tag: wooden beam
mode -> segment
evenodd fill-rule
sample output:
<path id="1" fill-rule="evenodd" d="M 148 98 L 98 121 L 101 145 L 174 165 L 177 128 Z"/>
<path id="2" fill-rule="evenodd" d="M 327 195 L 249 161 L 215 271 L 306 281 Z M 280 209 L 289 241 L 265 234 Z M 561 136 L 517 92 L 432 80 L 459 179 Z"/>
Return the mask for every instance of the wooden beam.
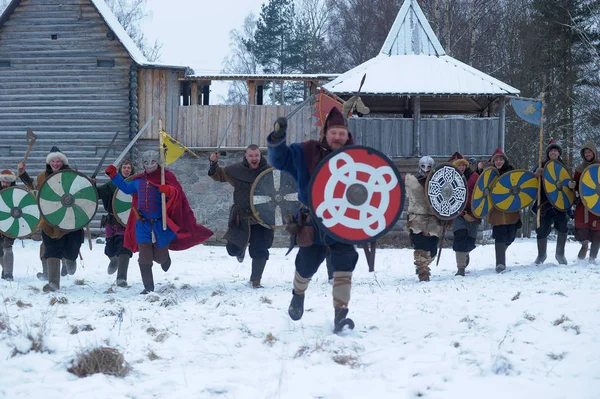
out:
<path id="1" fill-rule="evenodd" d="M 417 157 L 421 157 L 420 128 L 420 122 L 421 118 L 420 109 L 420 96 L 414 96 L 413 99 L 413 155 Z"/>
<path id="2" fill-rule="evenodd" d="M 319 83 L 318 81 L 309 81 L 308 84 L 310 91 L 310 95 L 312 95 L 316 94 L 316 93 Z"/>
<path id="3" fill-rule="evenodd" d="M 256 103 L 255 99 L 256 97 L 256 82 L 253 80 L 247 80 L 248 89 L 249 93 L 248 104 L 251 105 L 255 105 Z"/>
<path id="4" fill-rule="evenodd" d="M 208 105 L 210 104 L 209 100 L 210 94 L 210 84 L 207 84 L 202 86 L 202 105 Z"/>
<path id="5" fill-rule="evenodd" d="M 196 81 L 193 81 L 191 87 L 191 105 L 197 105 L 198 103 L 198 85 Z"/>
<path id="6" fill-rule="evenodd" d="M 505 131 L 506 109 L 506 96 L 499 96 L 499 135 L 500 148 L 504 151 L 505 139 Z"/>

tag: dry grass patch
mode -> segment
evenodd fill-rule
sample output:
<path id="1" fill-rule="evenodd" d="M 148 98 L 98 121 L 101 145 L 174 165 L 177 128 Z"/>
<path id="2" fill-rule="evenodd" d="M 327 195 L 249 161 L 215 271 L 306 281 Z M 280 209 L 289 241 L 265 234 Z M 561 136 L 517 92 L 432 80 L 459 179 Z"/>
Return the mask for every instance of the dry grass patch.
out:
<path id="1" fill-rule="evenodd" d="M 269 346 L 272 347 L 278 340 L 272 333 L 268 333 L 265 337 L 264 341 L 262 342 Z"/>
<path id="2" fill-rule="evenodd" d="M 160 359 L 160 355 L 159 357 L 152 349 L 148 349 L 147 356 L 150 361 L 152 361 Z"/>
<path id="3" fill-rule="evenodd" d="M 272 300 L 268 298 L 263 296 L 263 297 L 260 298 L 260 302 L 266 304 L 272 304 Z"/>
<path id="4" fill-rule="evenodd" d="M 342 365 L 348 366 L 351 368 L 356 368 L 360 366 L 359 358 L 356 356 L 348 354 L 339 354 L 332 356 L 332 360 L 336 363 Z"/>
<path id="5" fill-rule="evenodd" d="M 71 330 L 70 334 L 73 335 L 80 333 L 78 332 L 88 331 L 92 331 L 95 329 L 89 324 L 85 324 L 83 325 L 75 326 L 71 326 Z"/>
<path id="6" fill-rule="evenodd" d="M 557 354 L 550 352 L 551 353 L 547 353 L 547 357 L 552 360 L 559 361 L 564 359 L 567 354 L 568 353 L 564 352 Z"/>
<path id="7" fill-rule="evenodd" d="M 531 321 L 535 321 L 536 319 L 536 317 L 535 316 L 530 314 L 526 312 L 523 316 L 526 320 Z"/>
<path id="8" fill-rule="evenodd" d="M 23 335 L 14 338 L 10 345 L 13 349 L 10 357 L 17 357 L 15 356 L 26 354 L 33 351 L 34 352 L 43 353 L 41 352 L 52 353 L 47 347 L 45 341 L 45 330 L 46 329 L 42 328 L 35 333 L 28 331 L 24 333 L 19 332 Z"/>
<path id="9" fill-rule="evenodd" d="M 221 296 L 225 294 L 224 291 L 220 290 L 216 290 L 211 293 L 211 295 L 212 297 L 217 296 Z"/>
<path id="10" fill-rule="evenodd" d="M 24 301 L 19 300 L 15 303 L 17 307 L 22 308 L 27 308 L 32 307 L 32 304 L 23 302 Z"/>
<path id="11" fill-rule="evenodd" d="M 77 279 L 74 281 L 74 285 L 76 285 L 81 286 L 86 285 L 86 281 L 83 279 Z"/>
<path id="12" fill-rule="evenodd" d="M 553 325 L 554 326 L 558 326 L 570 320 L 567 316 L 563 315 L 558 319 L 556 320 L 552 323 Z"/>
<path id="13" fill-rule="evenodd" d="M 124 357 L 117 349 L 108 347 L 99 347 L 79 352 L 67 371 L 79 377 L 84 377 L 99 373 L 112 376 L 123 377 L 127 375 L 131 370 L 129 364 L 125 361 Z"/>
<path id="14" fill-rule="evenodd" d="M 49 303 L 52 307 L 53 306 L 57 304 L 62 305 L 68 304 L 68 300 L 66 297 L 62 296 L 58 297 L 54 297 L 50 298 Z"/>

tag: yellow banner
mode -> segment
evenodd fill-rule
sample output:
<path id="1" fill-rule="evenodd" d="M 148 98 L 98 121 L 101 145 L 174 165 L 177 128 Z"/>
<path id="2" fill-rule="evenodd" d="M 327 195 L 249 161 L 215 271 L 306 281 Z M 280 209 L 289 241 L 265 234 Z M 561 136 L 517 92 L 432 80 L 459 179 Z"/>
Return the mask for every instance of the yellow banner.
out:
<path id="1" fill-rule="evenodd" d="M 167 166 L 173 163 L 180 158 L 187 149 L 185 146 L 170 136 L 164 131 L 160 131 L 165 149 L 165 162 Z"/>

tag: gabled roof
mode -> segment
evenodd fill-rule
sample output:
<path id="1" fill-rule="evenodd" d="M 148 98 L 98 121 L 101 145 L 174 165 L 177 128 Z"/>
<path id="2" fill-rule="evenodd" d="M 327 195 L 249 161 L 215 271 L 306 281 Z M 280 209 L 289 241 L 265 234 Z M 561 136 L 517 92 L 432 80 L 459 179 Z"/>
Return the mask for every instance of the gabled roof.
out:
<path id="1" fill-rule="evenodd" d="M 358 90 L 363 74 L 367 75 L 361 93 L 375 95 L 497 95 L 518 94 L 519 90 L 447 55 L 424 15 L 416 0 L 405 0 L 386 39 L 378 56 L 346 72 L 323 86 L 328 90 L 339 95 L 352 94 Z"/>
<path id="2" fill-rule="evenodd" d="M 125 49 L 134 62 L 140 66 L 153 67 L 162 67 L 178 69 L 185 69 L 187 66 L 174 66 L 148 61 L 140 50 L 124 29 L 112 11 L 103 0 L 89 0 L 91 3 L 97 10 L 104 21 Z M 21 0 L 12 0 L 0 17 L 0 30 L 15 9 L 20 4 Z"/>
<path id="3" fill-rule="evenodd" d="M 395 55 L 419 54 L 426 55 L 441 56 L 446 55 L 445 51 L 442 46 L 422 11 L 415 0 L 407 0 L 403 4 L 397 15 L 384 44 L 381 49 L 380 53 L 390 56 Z"/>

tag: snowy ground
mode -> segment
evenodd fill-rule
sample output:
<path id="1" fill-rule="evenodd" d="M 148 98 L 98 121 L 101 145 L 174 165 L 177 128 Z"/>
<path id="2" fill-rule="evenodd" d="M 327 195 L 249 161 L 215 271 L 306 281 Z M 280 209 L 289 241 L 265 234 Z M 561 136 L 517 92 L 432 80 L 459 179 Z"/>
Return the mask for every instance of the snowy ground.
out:
<path id="1" fill-rule="evenodd" d="M 283 249 L 274 249 L 263 279 L 264 289 L 254 290 L 249 287 L 250 259 L 239 265 L 222 247 L 202 246 L 172 255 L 174 262 L 168 274 L 154 267 L 157 295 L 139 296 L 142 286 L 135 256 L 129 275 L 130 288 L 112 286 L 115 276 L 107 276 L 103 246 L 82 247 L 85 268 L 79 263 L 76 275 L 62 278 L 60 294 L 41 293 L 42 283 L 34 277 L 40 266 L 37 258 L 38 242 L 15 242 L 15 282 L 0 281 L 0 398 L 319 398 L 600 398 L 600 266 L 573 262 L 561 268 L 552 262 L 535 268 L 531 263 L 535 256 L 535 240 L 518 241 L 508 249 L 508 270 L 499 276 L 494 271 L 494 248 L 489 245 L 474 250 L 466 278 L 455 277 L 454 252 L 445 249 L 429 283 L 417 283 L 410 250 L 378 250 L 376 273 L 369 273 L 362 253 L 354 276 L 350 312 L 357 329 L 340 336 L 332 334 L 332 298 L 324 264 L 307 290 L 306 311 L 301 321 L 292 323 L 287 314 L 293 274 L 293 256 L 285 257 Z M 111 346 L 122 352 L 133 370 L 125 379 L 98 374 L 81 379 L 66 371 L 77 352 L 99 346 Z M 43 336 L 43 352 L 32 351 L 29 336 Z M 576 259 L 577 243 L 567 243 L 567 257 Z M 553 262 L 554 243 L 549 243 L 549 261 Z"/>

